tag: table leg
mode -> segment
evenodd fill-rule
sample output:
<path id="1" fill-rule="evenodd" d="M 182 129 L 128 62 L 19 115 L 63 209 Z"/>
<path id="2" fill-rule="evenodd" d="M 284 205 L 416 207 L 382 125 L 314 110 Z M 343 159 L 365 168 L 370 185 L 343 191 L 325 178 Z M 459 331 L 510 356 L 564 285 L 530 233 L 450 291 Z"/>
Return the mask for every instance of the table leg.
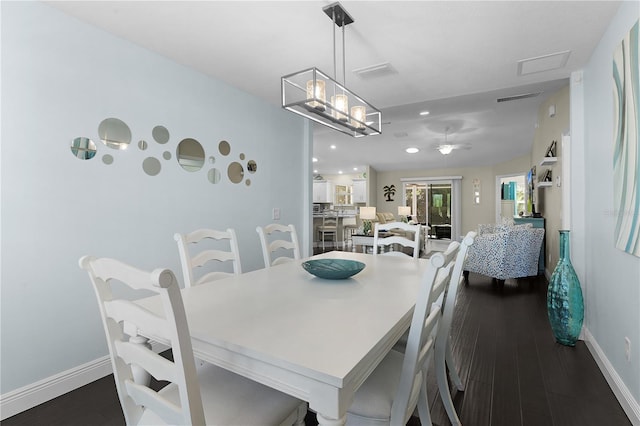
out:
<path id="1" fill-rule="evenodd" d="M 140 367 L 132 364 L 131 368 L 134 380 L 135 383 L 144 385 L 149 386 L 151 379 L 151 375 L 147 371 Z M 142 345 L 148 349 L 152 349 L 148 339 L 144 337 L 137 335 L 139 336 L 132 336 L 129 338 L 129 342 L 135 344 Z"/>
<path id="2" fill-rule="evenodd" d="M 341 426 L 345 425 L 346 421 L 346 416 L 344 416 L 339 419 L 333 419 L 325 417 L 321 414 L 317 412 L 317 417 L 318 425 L 321 426 Z"/>

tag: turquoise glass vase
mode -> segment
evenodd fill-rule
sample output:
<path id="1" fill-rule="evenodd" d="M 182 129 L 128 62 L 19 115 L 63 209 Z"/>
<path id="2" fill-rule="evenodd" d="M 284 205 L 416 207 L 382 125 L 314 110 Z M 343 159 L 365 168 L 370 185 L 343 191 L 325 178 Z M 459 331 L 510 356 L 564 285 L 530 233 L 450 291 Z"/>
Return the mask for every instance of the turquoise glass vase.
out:
<path id="1" fill-rule="evenodd" d="M 547 304 L 549 321 L 555 338 L 558 343 L 568 346 L 575 346 L 581 331 L 584 317 L 584 304 L 580 282 L 570 260 L 569 230 L 560 230 L 560 247 L 559 260 L 550 279 L 547 294 Z"/>

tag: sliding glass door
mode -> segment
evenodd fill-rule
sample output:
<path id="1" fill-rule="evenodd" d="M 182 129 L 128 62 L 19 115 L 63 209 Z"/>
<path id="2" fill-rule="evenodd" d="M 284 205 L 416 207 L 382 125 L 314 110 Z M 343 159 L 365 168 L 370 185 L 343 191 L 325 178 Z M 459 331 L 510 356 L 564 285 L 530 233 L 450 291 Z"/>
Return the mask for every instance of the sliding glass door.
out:
<path id="1" fill-rule="evenodd" d="M 460 223 L 459 198 L 460 178 L 443 178 L 431 179 L 427 178 L 415 179 L 403 179 L 404 199 L 404 206 L 411 206 L 412 218 L 417 222 L 429 226 L 428 234 L 429 238 L 449 241 L 457 238 Z"/>

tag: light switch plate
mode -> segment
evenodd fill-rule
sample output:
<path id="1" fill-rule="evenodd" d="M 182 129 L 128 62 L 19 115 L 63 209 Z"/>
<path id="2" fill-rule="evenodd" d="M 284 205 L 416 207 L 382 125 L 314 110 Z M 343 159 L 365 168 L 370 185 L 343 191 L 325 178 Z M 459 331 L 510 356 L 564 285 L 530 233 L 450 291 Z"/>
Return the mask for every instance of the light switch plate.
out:
<path id="1" fill-rule="evenodd" d="M 275 220 L 280 220 L 280 217 L 281 213 L 279 208 L 273 208 L 272 215 L 272 219 Z"/>

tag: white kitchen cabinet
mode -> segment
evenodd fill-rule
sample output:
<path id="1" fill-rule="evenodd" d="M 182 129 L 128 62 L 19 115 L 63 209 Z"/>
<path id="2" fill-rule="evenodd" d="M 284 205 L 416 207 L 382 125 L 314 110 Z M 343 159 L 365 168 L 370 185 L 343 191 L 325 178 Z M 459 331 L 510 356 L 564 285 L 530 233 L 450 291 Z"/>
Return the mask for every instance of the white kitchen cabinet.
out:
<path id="1" fill-rule="evenodd" d="M 332 183 L 329 181 L 313 181 L 313 203 L 333 203 L 333 198 L 334 192 Z"/>
<path id="2" fill-rule="evenodd" d="M 367 190 L 366 179 L 353 179 L 352 193 L 353 203 L 368 203 L 367 196 Z"/>

